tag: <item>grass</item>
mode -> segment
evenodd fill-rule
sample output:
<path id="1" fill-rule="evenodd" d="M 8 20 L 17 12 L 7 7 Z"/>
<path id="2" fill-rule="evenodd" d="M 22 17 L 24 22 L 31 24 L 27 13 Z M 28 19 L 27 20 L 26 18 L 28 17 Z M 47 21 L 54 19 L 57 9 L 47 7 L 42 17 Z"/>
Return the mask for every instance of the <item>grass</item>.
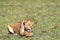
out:
<path id="1" fill-rule="evenodd" d="M 60 40 L 60 0 L 8 0 L 10 1 L 6 0 L 0 0 L 0 40 Z M 34 32 L 34 36 L 32 37 L 24 37 L 26 36 L 22 37 L 18 35 L 17 36 L 11 35 L 8 34 L 7 27 L 8 24 L 12 24 L 22 20 L 26 18 L 27 18 L 29 19 L 34 20 L 35 24 L 33 31 Z"/>

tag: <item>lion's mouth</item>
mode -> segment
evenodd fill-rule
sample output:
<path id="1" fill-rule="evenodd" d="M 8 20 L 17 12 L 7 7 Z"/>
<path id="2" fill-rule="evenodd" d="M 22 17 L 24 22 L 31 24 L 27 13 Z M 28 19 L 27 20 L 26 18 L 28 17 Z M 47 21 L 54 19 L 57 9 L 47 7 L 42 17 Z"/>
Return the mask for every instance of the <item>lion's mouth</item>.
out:
<path id="1" fill-rule="evenodd" d="M 25 31 L 32 32 L 32 29 L 25 29 Z"/>
<path id="2" fill-rule="evenodd" d="M 31 28 L 30 30 L 26 30 L 29 32 L 32 32 Z"/>

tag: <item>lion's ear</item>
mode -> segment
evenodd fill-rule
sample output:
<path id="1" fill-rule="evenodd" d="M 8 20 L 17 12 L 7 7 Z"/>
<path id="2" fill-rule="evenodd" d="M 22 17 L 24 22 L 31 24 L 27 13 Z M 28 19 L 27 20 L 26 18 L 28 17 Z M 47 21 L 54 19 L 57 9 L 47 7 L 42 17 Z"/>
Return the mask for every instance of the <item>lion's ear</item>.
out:
<path id="1" fill-rule="evenodd" d="M 23 28 L 25 25 L 25 20 L 23 20 L 22 22 Z"/>
<path id="2" fill-rule="evenodd" d="M 32 21 L 32 24 L 34 24 L 34 21 Z"/>
<path id="3" fill-rule="evenodd" d="M 31 24 L 34 25 L 34 21 L 31 21 Z"/>
<path id="4" fill-rule="evenodd" d="M 22 20 L 23 25 L 25 22 L 25 20 Z"/>
<path id="5" fill-rule="evenodd" d="M 24 27 L 25 26 L 25 22 L 23 22 Z"/>

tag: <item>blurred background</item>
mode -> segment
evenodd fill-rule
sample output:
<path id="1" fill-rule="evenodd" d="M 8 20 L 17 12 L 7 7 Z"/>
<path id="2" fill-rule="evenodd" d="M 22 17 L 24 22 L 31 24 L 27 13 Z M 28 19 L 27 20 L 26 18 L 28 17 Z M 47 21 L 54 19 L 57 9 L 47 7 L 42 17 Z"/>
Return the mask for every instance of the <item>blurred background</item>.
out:
<path id="1" fill-rule="evenodd" d="M 60 0 L 0 0 L 0 40 L 60 40 Z M 22 37 L 18 35 L 17 36 L 11 35 L 8 34 L 7 25 L 9 24 L 13 24 L 22 20 L 26 18 L 27 19 L 34 20 L 35 23 L 33 31 L 34 32 L 34 36 L 26 38 L 27 37 Z"/>

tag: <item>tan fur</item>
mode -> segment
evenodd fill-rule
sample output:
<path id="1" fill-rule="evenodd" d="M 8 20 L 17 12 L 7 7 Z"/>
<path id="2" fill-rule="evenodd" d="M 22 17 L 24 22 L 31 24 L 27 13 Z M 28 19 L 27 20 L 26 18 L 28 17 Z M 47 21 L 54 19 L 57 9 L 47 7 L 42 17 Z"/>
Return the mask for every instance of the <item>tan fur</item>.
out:
<path id="1" fill-rule="evenodd" d="M 27 36 L 32 36 L 34 34 L 31 32 L 24 31 L 24 35 Z"/>
<path id="2" fill-rule="evenodd" d="M 13 33 L 11 34 L 16 34 L 28 36 L 32 36 L 34 34 L 31 32 L 25 31 L 24 28 L 25 26 L 27 29 L 31 29 L 32 30 L 34 22 L 30 20 L 24 20 L 21 22 L 17 22 L 16 24 L 12 25 L 8 25 L 8 30 L 9 32 L 9 27 L 10 27 L 14 30 L 11 30 L 15 32 Z M 26 25 L 23 25 L 24 24 Z"/>

